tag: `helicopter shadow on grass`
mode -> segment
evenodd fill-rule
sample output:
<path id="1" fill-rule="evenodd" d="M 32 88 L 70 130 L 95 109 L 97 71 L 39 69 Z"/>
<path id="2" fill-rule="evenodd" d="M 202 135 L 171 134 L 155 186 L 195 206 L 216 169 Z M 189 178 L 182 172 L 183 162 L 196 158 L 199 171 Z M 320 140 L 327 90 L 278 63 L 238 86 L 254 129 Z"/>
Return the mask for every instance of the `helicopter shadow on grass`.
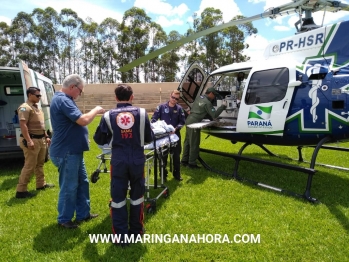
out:
<path id="1" fill-rule="evenodd" d="M 344 213 L 339 207 L 349 208 L 349 197 L 348 193 L 349 183 L 349 176 L 346 178 L 341 177 L 338 175 L 328 172 L 319 171 L 315 176 L 314 183 L 314 190 L 318 195 L 322 204 L 326 205 L 329 210 L 337 219 L 345 230 L 349 233 L 349 216 Z"/>
<path id="2" fill-rule="evenodd" d="M 206 169 L 203 166 L 198 169 L 193 169 L 186 167 L 181 167 L 181 173 L 186 175 L 190 179 L 185 179 L 181 182 L 183 183 L 196 185 L 199 184 L 203 184 L 207 178 L 212 177 L 218 176 L 216 174 Z M 229 179 L 228 176 L 227 179 Z"/>
<path id="3" fill-rule="evenodd" d="M 275 194 L 283 194 L 290 196 L 299 201 L 306 201 L 303 197 L 295 197 L 295 193 L 300 195 L 304 194 L 307 182 L 308 174 L 282 168 L 259 164 L 242 160 L 239 164 L 238 173 L 239 177 L 243 179 L 243 183 L 259 189 L 268 191 Z M 349 233 L 349 217 L 339 207 L 349 208 L 349 194 L 347 193 L 349 186 L 349 176 L 345 177 L 347 171 L 339 171 L 341 175 L 331 172 L 332 168 L 321 167 L 315 166 L 316 172 L 313 177 L 311 190 L 311 197 L 316 198 L 319 203 L 326 205 L 329 210 L 341 224 L 345 230 Z M 217 170 L 224 170 L 228 178 L 233 179 L 233 170 L 235 166 L 235 160 L 232 158 L 204 153 L 199 154 L 209 166 Z M 260 153 L 255 153 L 251 154 L 247 153 L 243 155 L 253 158 L 263 159 L 275 162 L 281 162 L 290 165 L 309 167 L 309 163 L 301 163 L 291 159 L 287 156 L 269 157 L 266 158 L 266 154 Z M 255 181 L 261 183 L 285 190 L 283 192 L 279 192 L 255 185 Z"/>

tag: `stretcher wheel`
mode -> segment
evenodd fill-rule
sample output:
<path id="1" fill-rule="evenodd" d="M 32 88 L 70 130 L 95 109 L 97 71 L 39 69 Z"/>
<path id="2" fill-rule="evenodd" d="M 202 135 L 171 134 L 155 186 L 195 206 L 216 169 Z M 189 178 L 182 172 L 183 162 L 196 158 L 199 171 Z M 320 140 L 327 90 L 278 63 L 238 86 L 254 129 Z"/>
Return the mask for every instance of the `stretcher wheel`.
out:
<path id="1" fill-rule="evenodd" d="M 91 176 L 91 181 L 92 183 L 96 183 L 99 179 L 100 178 L 99 175 L 99 170 L 98 172 L 97 170 L 93 172 Z"/>
<path id="2" fill-rule="evenodd" d="M 151 214 L 155 213 L 155 209 L 153 207 L 149 207 L 147 210 L 148 215 L 149 214 Z"/>
<path id="3" fill-rule="evenodd" d="M 156 203 L 157 202 L 153 201 L 151 203 L 146 206 L 147 212 L 148 214 L 152 214 L 156 212 Z"/>
<path id="4" fill-rule="evenodd" d="M 166 190 L 163 195 L 164 197 L 165 198 L 169 198 L 170 194 L 169 189 L 166 189 Z"/>

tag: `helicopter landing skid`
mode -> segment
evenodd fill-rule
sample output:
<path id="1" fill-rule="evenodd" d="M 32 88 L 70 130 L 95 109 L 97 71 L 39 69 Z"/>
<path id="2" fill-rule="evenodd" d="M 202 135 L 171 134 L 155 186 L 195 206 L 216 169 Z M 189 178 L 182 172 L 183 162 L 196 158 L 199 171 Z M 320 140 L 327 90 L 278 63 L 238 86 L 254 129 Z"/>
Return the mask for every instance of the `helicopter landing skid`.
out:
<path id="1" fill-rule="evenodd" d="M 243 150 L 252 143 L 246 143 L 242 146 L 237 154 L 228 153 L 222 152 L 206 149 L 200 148 L 201 153 L 202 152 L 233 158 L 235 161 L 235 166 L 233 172 L 233 174 L 218 170 L 210 166 L 200 157 L 199 158 L 200 163 L 207 169 L 213 172 L 221 174 L 226 176 L 230 176 L 239 181 L 244 181 L 266 188 L 282 193 L 286 193 L 294 196 L 303 198 L 308 201 L 314 203 L 320 202 L 315 198 L 312 197 L 310 192 L 311 190 L 313 176 L 316 171 L 314 168 L 317 155 L 319 151 L 323 144 L 331 140 L 331 137 L 325 137 L 319 142 L 314 150 L 310 166 L 310 168 L 303 167 L 292 165 L 276 162 L 243 156 L 242 155 Z M 305 190 L 303 194 L 299 194 L 288 190 L 279 188 L 269 185 L 258 182 L 238 175 L 238 170 L 239 164 L 241 160 L 257 163 L 286 169 L 300 172 L 308 175 Z M 267 152 L 270 156 L 277 156 L 272 153 L 262 145 L 257 145 Z"/>
<path id="2" fill-rule="evenodd" d="M 339 147 L 330 146 L 326 146 L 322 145 L 321 148 L 322 149 L 332 150 L 339 151 L 349 152 L 349 148 Z M 327 167 L 345 171 L 349 171 L 349 168 L 340 166 L 337 166 L 320 163 L 315 163 L 315 165 Z M 304 160 L 302 154 L 302 148 L 305 148 L 302 146 L 298 146 L 297 148 L 299 156 L 299 158 L 297 159 L 292 159 L 295 160 L 305 163 L 312 163 Z M 307 146 L 310 147 L 315 147 L 316 149 L 316 146 Z"/>

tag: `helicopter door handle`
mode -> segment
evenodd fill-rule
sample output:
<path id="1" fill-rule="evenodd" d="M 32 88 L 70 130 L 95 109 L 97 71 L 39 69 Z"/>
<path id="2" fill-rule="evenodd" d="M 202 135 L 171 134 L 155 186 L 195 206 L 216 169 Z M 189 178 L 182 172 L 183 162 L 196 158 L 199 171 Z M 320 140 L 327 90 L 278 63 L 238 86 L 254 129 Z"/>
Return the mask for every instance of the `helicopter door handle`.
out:
<path id="1" fill-rule="evenodd" d="M 283 109 L 284 109 L 286 104 L 287 104 L 288 101 L 287 100 L 284 102 Z"/>
<path id="2" fill-rule="evenodd" d="M 347 112 L 341 112 L 341 115 L 349 115 L 349 111 Z"/>

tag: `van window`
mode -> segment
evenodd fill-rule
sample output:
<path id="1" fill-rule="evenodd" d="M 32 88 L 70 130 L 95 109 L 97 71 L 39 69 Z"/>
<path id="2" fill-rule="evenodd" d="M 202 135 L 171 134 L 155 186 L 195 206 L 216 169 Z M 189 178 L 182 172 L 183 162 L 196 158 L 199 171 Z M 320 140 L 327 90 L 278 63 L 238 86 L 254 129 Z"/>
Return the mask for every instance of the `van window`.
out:
<path id="1" fill-rule="evenodd" d="M 247 105 L 274 102 L 280 101 L 284 98 L 286 94 L 289 81 L 289 72 L 288 68 L 279 68 L 275 69 L 267 70 L 253 73 L 249 82 L 246 92 L 245 102 Z"/>
<path id="2" fill-rule="evenodd" d="M 24 94 L 23 91 L 23 86 L 16 85 L 14 86 L 5 85 L 4 88 L 4 92 L 6 96 L 19 96 Z"/>
<path id="3" fill-rule="evenodd" d="M 52 100 L 52 98 L 54 94 L 54 90 L 52 84 L 51 84 L 40 79 L 36 79 L 38 80 L 38 84 L 42 94 L 43 94 L 42 98 L 41 99 L 41 103 L 44 105 L 50 105 Z"/>

